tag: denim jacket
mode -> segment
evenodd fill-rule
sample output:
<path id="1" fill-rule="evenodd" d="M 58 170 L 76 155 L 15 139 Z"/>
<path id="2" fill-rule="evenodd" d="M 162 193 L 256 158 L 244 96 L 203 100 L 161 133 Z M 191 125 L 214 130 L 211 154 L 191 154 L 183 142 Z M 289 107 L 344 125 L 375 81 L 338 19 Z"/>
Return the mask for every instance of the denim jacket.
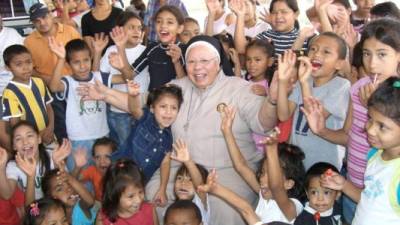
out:
<path id="1" fill-rule="evenodd" d="M 113 159 L 123 158 L 123 157 L 132 159 L 141 169 L 144 175 L 146 183 L 150 179 L 155 172 L 160 166 L 162 161 L 167 153 L 171 151 L 173 139 L 172 136 L 171 128 L 160 129 L 155 119 L 154 114 L 150 112 L 148 108 L 143 108 L 143 115 L 135 124 L 132 128 L 123 148 L 121 149 L 112 156 Z"/>

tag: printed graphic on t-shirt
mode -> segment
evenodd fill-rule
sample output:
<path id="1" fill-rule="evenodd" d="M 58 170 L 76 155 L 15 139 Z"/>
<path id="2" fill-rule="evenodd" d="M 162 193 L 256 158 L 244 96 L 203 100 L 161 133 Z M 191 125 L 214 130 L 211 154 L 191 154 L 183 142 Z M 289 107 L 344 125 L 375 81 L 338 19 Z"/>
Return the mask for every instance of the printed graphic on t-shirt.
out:
<path id="1" fill-rule="evenodd" d="M 374 176 L 370 175 L 371 176 L 366 176 L 365 181 L 365 186 L 364 193 L 366 197 L 370 199 L 374 199 L 378 197 L 382 194 L 384 193 L 382 182 L 378 179 L 374 178 Z"/>
<path id="2" fill-rule="evenodd" d="M 306 136 L 308 135 L 309 127 L 307 120 L 304 114 L 300 109 L 298 115 L 295 126 L 295 133 L 299 135 Z M 304 106 L 305 105 L 301 104 L 297 107 L 301 107 L 300 108 Z"/>

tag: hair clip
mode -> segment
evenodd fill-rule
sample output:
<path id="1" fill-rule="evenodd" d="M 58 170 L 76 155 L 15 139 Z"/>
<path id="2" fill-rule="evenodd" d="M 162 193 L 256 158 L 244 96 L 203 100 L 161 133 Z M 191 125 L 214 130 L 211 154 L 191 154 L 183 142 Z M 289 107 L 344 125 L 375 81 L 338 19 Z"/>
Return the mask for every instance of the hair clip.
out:
<path id="1" fill-rule="evenodd" d="M 396 88 L 400 88 L 400 81 L 398 80 L 394 82 L 392 86 Z"/>
<path id="2" fill-rule="evenodd" d="M 38 205 L 38 203 L 32 203 L 30 206 L 30 212 L 29 210 L 30 215 L 35 217 L 38 216 L 39 216 L 40 212 Z"/>
<path id="3" fill-rule="evenodd" d="M 125 166 L 124 162 L 121 162 L 117 164 L 118 169 L 119 168 L 121 168 L 125 167 Z"/>

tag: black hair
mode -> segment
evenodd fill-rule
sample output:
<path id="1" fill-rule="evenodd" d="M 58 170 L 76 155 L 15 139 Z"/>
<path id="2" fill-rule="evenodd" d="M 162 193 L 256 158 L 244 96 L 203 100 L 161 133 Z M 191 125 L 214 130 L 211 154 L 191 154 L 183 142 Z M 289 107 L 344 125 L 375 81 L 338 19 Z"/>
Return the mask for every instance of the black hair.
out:
<path id="1" fill-rule="evenodd" d="M 144 29 L 144 24 L 143 20 L 140 16 L 133 12 L 129 11 L 124 11 L 117 17 L 116 21 L 116 25 L 119 26 L 124 26 L 128 21 L 132 19 L 136 19 L 140 21 L 142 28 L 143 31 Z"/>
<path id="2" fill-rule="evenodd" d="M 374 38 L 383 43 L 389 46 L 394 49 L 398 52 L 400 52 L 400 21 L 395 20 L 390 18 L 382 18 L 373 21 L 367 24 L 361 34 L 360 44 L 366 42 L 364 41 L 370 38 Z"/>
<path id="3" fill-rule="evenodd" d="M 11 61 L 15 56 L 27 53 L 28 54 L 30 54 L 29 50 L 23 45 L 15 44 L 16 45 L 12 45 L 6 48 L 3 53 L 3 59 L 6 66 L 9 66 Z"/>
<path id="4" fill-rule="evenodd" d="M 197 224 L 200 224 L 202 221 L 202 216 L 200 210 L 197 206 L 198 205 L 194 204 L 191 200 L 178 200 L 169 206 L 165 213 L 164 220 L 164 224 L 166 224 L 168 220 L 168 218 L 174 210 L 180 211 L 181 214 L 183 210 L 184 211 L 190 213 L 196 218 L 197 222 Z"/>
<path id="5" fill-rule="evenodd" d="M 225 44 L 228 44 L 229 48 L 234 48 L 234 40 L 231 34 L 227 33 L 223 33 L 214 35 L 212 36 L 217 39 L 221 42 L 221 44 L 227 43 Z"/>
<path id="6" fill-rule="evenodd" d="M 51 182 L 55 177 L 56 179 L 60 170 L 57 168 L 54 169 L 46 171 L 45 175 L 42 178 L 41 182 L 41 186 L 44 196 L 50 197 L 51 195 Z"/>
<path id="7" fill-rule="evenodd" d="M 199 24 L 197 20 L 192 17 L 185 17 L 184 19 L 184 23 L 192 22 L 193 23 L 197 24 L 199 27 Z"/>
<path id="8" fill-rule="evenodd" d="M 329 169 L 337 173 L 339 173 L 338 169 L 333 165 L 329 163 L 325 162 L 318 162 L 313 165 L 307 170 L 305 178 L 304 186 L 306 190 L 309 188 L 309 185 L 312 178 L 318 177 L 318 178 L 325 173 Z"/>
<path id="9" fill-rule="evenodd" d="M 165 95 L 169 95 L 174 97 L 177 99 L 178 103 L 178 105 L 179 109 L 183 101 L 183 97 L 182 90 L 179 86 L 172 84 L 166 84 L 160 87 L 152 89 L 150 92 L 148 96 L 146 105 L 150 108 L 154 104 L 163 96 Z"/>
<path id="10" fill-rule="evenodd" d="M 338 44 L 338 55 L 339 59 L 343 60 L 346 59 L 348 46 L 347 45 L 345 40 L 335 33 L 333 32 L 324 32 L 320 34 L 311 39 L 309 46 L 310 47 L 314 41 L 323 36 L 331 38 Z"/>
<path id="11" fill-rule="evenodd" d="M 138 188 L 144 188 L 144 184 L 143 175 L 140 170 L 138 166 L 132 161 L 127 159 L 120 159 L 112 164 L 107 170 L 103 179 L 103 180 L 107 182 L 103 182 L 103 191 L 102 212 L 109 218 L 111 222 L 115 222 L 118 215 L 117 212 L 121 196 L 124 191 L 128 185 L 133 185 Z"/>
<path id="12" fill-rule="evenodd" d="M 362 43 L 359 42 L 354 46 L 353 51 L 352 60 L 351 65 L 357 68 L 363 67 L 363 62 L 362 57 L 363 59 L 363 54 Z"/>
<path id="13" fill-rule="evenodd" d="M 41 175 L 45 174 L 45 172 L 50 170 L 50 157 L 46 150 L 45 146 L 42 143 L 38 145 L 39 162 L 36 162 L 40 165 L 39 174 Z M 14 146 L 14 139 L 16 130 L 20 127 L 25 126 L 29 127 L 31 129 L 39 136 L 40 136 L 40 134 L 37 128 L 28 121 L 21 120 L 15 124 L 11 129 L 11 146 Z"/>
<path id="14" fill-rule="evenodd" d="M 276 2 L 282 2 L 286 3 L 286 4 L 294 13 L 298 13 L 299 12 L 299 8 L 298 5 L 297 0 L 273 0 L 270 2 L 270 6 L 269 11 L 271 13 L 273 12 L 273 8 Z M 299 28 L 300 26 L 298 20 L 296 20 L 294 26 L 295 28 Z"/>
<path id="15" fill-rule="evenodd" d="M 142 1 L 144 0 L 131 0 L 130 3 L 132 6 L 133 4 L 135 8 L 139 10 L 144 11 L 146 8 L 146 6 L 144 2 Z"/>
<path id="16" fill-rule="evenodd" d="M 371 8 L 370 13 L 372 16 L 381 17 L 387 17 L 395 19 L 400 20 L 400 11 L 396 4 L 390 1 L 386 2 L 384 2 L 377 4 Z"/>
<path id="17" fill-rule="evenodd" d="M 168 12 L 172 14 L 176 18 L 178 25 L 183 25 L 184 21 L 184 17 L 182 13 L 178 7 L 171 5 L 165 5 L 161 7 L 160 7 L 158 11 L 156 13 L 154 17 L 154 20 L 157 20 L 157 17 L 163 12 Z"/>
<path id="18" fill-rule="evenodd" d="M 208 172 L 206 168 L 205 170 L 205 167 L 201 165 L 196 163 L 197 164 L 195 164 L 201 175 L 202 179 L 203 182 L 205 183 L 207 179 L 208 175 Z M 181 165 L 177 171 L 175 177 L 175 182 L 178 176 L 179 175 L 186 175 L 190 176 L 189 172 L 186 166 L 185 165 Z"/>
<path id="19" fill-rule="evenodd" d="M 303 163 L 305 156 L 303 151 L 298 146 L 290 144 L 284 143 L 278 143 L 278 154 L 280 162 L 281 167 L 286 179 L 290 179 L 294 181 L 294 185 L 287 193 L 289 198 L 295 198 L 301 201 L 305 200 L 305 195 L 303 187 L 304 178 L 305 174 L 305 169 Z M 263 173 L 263 163 L 268 159 L 264 158 L 257 170 L 256 175 L 258 181 Z"/>
<path id="20" fill-rule="evenodd" d="M 247 55 L 247 51 L 251 48 L 255 48 L 259 49 L 264 52 L 268 59 L 269 58 L 273 58 L 275 53 L 274 48 L 274 46 L 269 42 L 265 40 L 253 39 L 255 40 L 250 41 L 246 47 L 246 53 Z M 267 83 L 271 83 L 274 71 L 275 70 L 274 65 L 270 65 L 272 66 L 268 67 L 264 75 L 265 79 L 269 82 Z"/>
<path id="21" fill-rule="evenodd" d="M 113 152 L 117 150 L 117 146 L 116 142 L 112 139 L 107 137 L 101 137 L 103 138 L 96 139 L 92 147 L 92 154 L 93 158 L 95 155 L 95 151 L 97 146 L 109 146 Z"/>
<path id="22" fill-rule="evenodd" d="M 36 200 L 26 207 L 25 212 L 25 216 L 23 220 L 22 225 L 38 225 L 42 224 L 46 216 L 50 211 L 58 209 L 64 210 L 63 211 L 66 217 L 66 210 L 64 206 L 61 201 L 55 199 L 49 198 L 42 198 L 37 200 Z"/>
<path id="23" fill-rule="evenodd" d="M 349 1 L 347 0 L 335 0 L 331 3 L 334 4 L 338 4 L 343 6 L 347 9 L 351 9 L 351 5 Z"/>
<path id="24" fill-rule="evenodd" d="M 91 52 L 89 47 L 85 41 L 81 39 L 74 39 L 70 41 L 65 45 L 66 55 L 66 57 L 65 58 L 67 63 L 69 63 L 71 59 L 71 55 L 76 52 L 81 51 L 88 51 L 90 55 Z"/>
<path id="25" fill-rule="evenodd" d="M 368 100 L 368 108 L 373 108 L 382 114 L 386 117 L 390 118 L 398 124 L 400 124 L 400 77 L 390 77 L 383 82 L 379 86 L 373 93 Z"/>

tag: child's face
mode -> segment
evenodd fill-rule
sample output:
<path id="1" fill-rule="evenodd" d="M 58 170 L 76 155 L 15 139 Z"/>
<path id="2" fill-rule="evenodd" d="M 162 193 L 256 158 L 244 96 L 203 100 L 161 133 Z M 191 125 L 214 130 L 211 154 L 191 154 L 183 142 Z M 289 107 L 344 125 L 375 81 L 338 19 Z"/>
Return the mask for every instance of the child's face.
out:
<path id="1" fill-rule="evenodd" d="M 111 158 L 112 150 L 111 146 L 107 145 L 99 145 L 95 147 L 94 152 L 94 160 L 96 168 L 104 175 L 108 168 L 110 167 L 111 163 Z"/>
<path id="2" fill-rule="evenodd" d="M 203 223 L 197 219 L 195 214 L 193 211 L 189 210 L 184 210 L 176 209 L 169 212 L 165 225 L 200 225 Z"/>
<path id="3" fill-rule="evenodd" d="M 10 61 L 9 65 L 6 67 L 12 72 L 13 76 L 13 80 L 22 83 L 28 83 L 31 77 L 33 69 L 33 63 L 31 55 L 28 53 L 23 53 L 21 54 L 15 55 Z"/>
<path id="4" fill-rule="evenodd" d="M 310 207 L 319 212 L 322 213 L 332 208 L 335 202 L 335 201 L 339 196 L 339 192 L 331 189 L 321 187 L 320 182 L 320 178 L 318 177 L 314 177 L 310 179 L 309 186 L 306 193 L 309 200 L 309 203 Z"/>
<path id="5" fill-rule="evenodd" d="M 175 120 L 177 116 L 179 109 L 179 105 L 178 100 L 174 97 L 168 94 L 167 94 L 160 96 L 158 100 L 151 105 L 151 110 L 154 114 L 156 120 L 161 129 L 163 129 L 169 127 Z"/>
<path id="6" fill-rule="evenodd" d="M 246 67 L 248 72 L 251 77 L 256 79 L 259 78 L 264 78 L 265 73 L 267 70 L 269 66 L 270 62 L 270 58 L 265 53 L 262 49 L 252 47 L 246 50 Z"/>
<path id="7" fill-rule="evenodd" d="M 340 69 L 342 59 L 341 61 L 339 58 L 339 46 L 337 42 L 333 38 L 326 36 L 321 36 L 314 40 L 309 47 L 308 56 L 310 59 L 312 66 L 312 76 L 316 79 L 330 79 L 334 74 L 336 70 Z"/>
<path id="8" fill-rule="evenodd" d="M 294 25 L 298 15 L 298 13 L 296 13 L 290 8 L 288 6 L 285 2 L 281 1 L 278 1 L 274 3 L 273 9 L 271 13 L 271 25 L 273 29 L 279 32 L 287 32 L 291 31 L 294 27 Z"/>
<path id="9" fill-rule="evenodd" d="M 245 21 L 254 20 L 255 18 L 255 6 L 250 0 L 246 0 L 245 3 Z"/>
<path id="10" fill-rule="evenodd" d="M 374 0 L 355 0 L 355 4 L 357 5 L 357 10 L 363 13 L 363 15 L 369 15 L 371 8 L 374 6 L 375 2 Z"/>
<path id="11" fill-rule="evenodd" d="M 143 26 L 140 20 L 136 19 L 137 18 L 133 18 L 126 22 L 126 23 L 123 27 L 128 36 L 128 41 L 131 45 L 135 46 L 142 42 L 143 34 Z"/>
<path id="12" fill-rule="evenodd" d="M 398 52 L 390 46 L 385 44 L 381 42 L 375 38 L 370 38 L 365 40 L 363 46 L 363 63 L 365 70 L 368 75 L 378 75 L 378 81 L 384 81 L 389 77 L 397 74 L 397 69 L 400 63 L 400 52 Z"/>
<path id="13" fill-rule="evenodd" d="M 368 142 L 374 147 L 385 150 L 384 153 L 391 158 L 398 156 L 400 153 L 400 126 L 396 122 L 382 114 L 373 107 L 368 107 L 368 116 L 369 118 L 366 126 L 368 137 Z"/>
<path id="14" fill-rule="evenodd" d="M 68 221 L 65 214 L 64 210 L 60 208 L 56 208 L 54 209 L 50 209 L 46 215 L 44 219 L 40 225 L 68 225 Z"/>
<path id="15" fill-rule="evenodd" d="M 194 198 L 195 192 L 194 186 L 190 176 L 187 174 L 183 174 L 181 175 L 177 175 L 174 187 L 174 191 L 176 195 L 179 200 L 190 200 Z"/>
<path id="16" fill-rule="evenodd" d="M 168 44 L 173 43 L 175 42 L 177 37 L 183 30 L 183 25 L 179 25 L 177 20 L 175 16 L 171 13 L 167 11 L 162 11 L 164 12 L 159 13 L 156 19 L 156 30 L 159 41 L 163 44 Z"/>
<path id="17" fill-rule="evenodd" d="M 91 59 L 90 52 L 87 50 L 82 50 L 80 51 L 76 51 L 71 54 L 69 64 L 71 68 L 72 72 L 74 78 L 78 80 L 86 80 L 89 76 L 89 74 L 91 70 Z"/>
<path id="18" fill-rule="evenodd" d="M 31 128 L 31 127 L 22 125 L 24 126 L 22 126 L 18 127 L 14 132 L 13 139 L 13 146 L 14 150 L 26 158 L 33 158 L 38 159 L 38 147 L 41 142 L 41 138 L 36 131 Z"/>
<path id="19" fill-rule="evenodd" d="M 76 193 L 68 182 L 59 180 L 58 177 L 53 177 L 50 183 L 50 193 L 52 198 L 59 200 L 67 207 L 72 207 L 76 204 L 78 200 L 77 195 Z"/>
<path id="20" fill-rule="evenodd" d="M 199 25 L 193 22 L 189 21 L 184 23 L 184 28 L 182 32 L 179 36 L 181 42 L 185 44 L 187 44 L 191 38 L 192 38 L 200 34 L 200 30 Z"/>
<path id="21" fill-rule="evenodd" d="M 130 216 L 134 214 L 139 210 L 141 205 L 144 200 L 144 191 L 142 187 L 136 187 L 135 185 L 131 184 L 125 188 L 125 189 L 121 195 L 119 203 L 118 211 L 118 215 L 122 217 L 125 217 Z"/>
<path id="22" fill-rule="evenodd" d="M 270 189 L 269 188 L 269 183 L 267 159 L 266 158 L 263 162 L 263 168 L 261 172 L 261 174 L 259 178 L 260 188 L 261 194 L 263 198 L 263 199 L 268 200 L 272 198 L 272 194 Z M 284 186 L 285 190 L 290 190 L 293 186 L 294 184 L 292 180 L 290 179 L 286 179 L 285 174 L 284 176 L 284 171 L 282 171 L 282 178 L 284 181 Z"/>

